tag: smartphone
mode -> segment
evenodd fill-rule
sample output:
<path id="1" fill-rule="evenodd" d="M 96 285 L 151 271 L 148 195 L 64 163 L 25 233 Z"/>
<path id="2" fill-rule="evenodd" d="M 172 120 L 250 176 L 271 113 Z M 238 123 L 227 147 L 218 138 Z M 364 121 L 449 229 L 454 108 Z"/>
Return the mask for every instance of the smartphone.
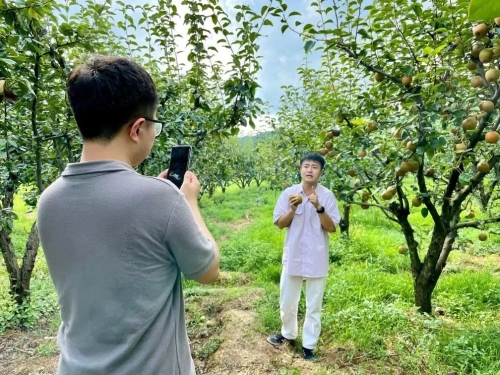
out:
<path id="1" fill-rule="evenodd" d="M 192 147 L 187 145 L 172 146 L 170 161 L 168 170 L 167 179 L 173 183 L 180 189 L 183 182 L 185 173 L 189 170 L 190 160 L 191 159 Z"/>

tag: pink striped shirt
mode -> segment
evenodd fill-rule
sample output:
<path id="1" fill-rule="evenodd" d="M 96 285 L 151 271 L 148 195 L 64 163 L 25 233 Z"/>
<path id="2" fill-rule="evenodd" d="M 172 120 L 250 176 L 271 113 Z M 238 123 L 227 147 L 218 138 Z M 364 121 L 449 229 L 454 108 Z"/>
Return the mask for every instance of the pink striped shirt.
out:
<path id="1" fill-rule="evenodd" d="M 284 214 L 290 210 L 289 200 L 289 195 L 301 193 L 304 202 L 298 206 L 292 221 L 290 225 L 287 229 L 284 246 L 283 258 L 282 262 L 285 272 L 290 275 L 308 277 L 314 278 L 327 276 L 329 268 L 329 234 L 322 228 L 319 216 L 314 206 L 308 200 L 308 198 L 303 191 L 302 184 L 297 184 L 286 189 L 280 196 L 276 204 L 273 215 L 274 224 L 276 225 L 279 218 Z M 319 204 L 325 208 L 325 214 L 330 215 L 337 229 L 340 219 L 341 219 L 336 198 L 332 192 L 323 186 L 318 184 L 315 190 L 318 197 Z"/>

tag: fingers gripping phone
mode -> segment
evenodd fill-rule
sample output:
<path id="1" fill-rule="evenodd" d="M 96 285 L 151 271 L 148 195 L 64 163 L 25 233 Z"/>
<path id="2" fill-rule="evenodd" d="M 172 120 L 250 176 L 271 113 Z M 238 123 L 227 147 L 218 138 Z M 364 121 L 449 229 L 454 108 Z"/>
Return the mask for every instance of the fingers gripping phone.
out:
<path id="1" fill-rule="evenodd" d="M 178 146 L 173 146 L 171 152 L 170 162 L 168 170 L 167 179 L 173 183 L 180 189 L 183 182 L 185 173 L 189 170 L 190 158 L 191 160 L 192 147 L 188 145 L 180 145 Z"/>

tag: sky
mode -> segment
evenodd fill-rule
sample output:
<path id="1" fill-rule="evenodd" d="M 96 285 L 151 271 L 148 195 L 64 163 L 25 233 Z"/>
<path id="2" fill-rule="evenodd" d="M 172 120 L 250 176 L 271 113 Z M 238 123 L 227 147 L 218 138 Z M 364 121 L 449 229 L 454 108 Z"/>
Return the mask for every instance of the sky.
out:
<path id="1" fill-rule="evenodd" d="M 297 68 L 306 63 L 306 55 L 304 51 L 304 42 L 300 36 L 288 30 L 282 35 L 280 19 L 271 18 L 275 27 L 264 27 L 261 32 L 263 36 L 259 39 L 260 50 L 258 55 L 263 56 L 260 60 L 262 68 L 257 77 L 261 88 L 257 91 L 257 96 L 270 105 L 267 115 L 273 115 L 279 110 L 280 98 L 283 91 L 281 87 L 285 85 L 300 85 Z M 244 4 L 258 11 L 265 5 L 269 5 L 270 0 L 219 0 L 219 3 L 226 12 L 231 20 L 235 20 L 237 11 L 233 8 L 239 4 Z M 315 23 L 320 19 L 309 6 L 310 0 L 292 0 L 287 2 L 289 6 L 288 11 L 295 10 L 302 14 L 301 21 Z M 320 54 L 316 52 L 308 53 L 307 61 L 308 66 L 320 66 Z M 228 49 L 220 48 L 216 57 L 222 61 L 230 62 L 230 55 Z M 186 35 L 187 26 L 183 25 L 183 20 L 179 18 L 176 24 L 176 32 L 182 35 Z M 181 4 L 182 0 L 171 0 L 176 5 L 181 16 L 188 10 Z M 257 128 L 262 131 L 266 130 L 263 119 L 257 119 Z M 145 4 L 147 0 L 131 0 L 127 2 L 133 5 Z M 244 128 L 240 134 L 243 135 L 255 133 L 248 128 Z M 213 35 L 211 42 L 213 43 L 221 37 Z M 185 43 L 185 39 L 177 41 L 182 48 Z M 136 37 L 141 40 L 141 31 L 138 31 Z M 151 0 L 147 2 L 151 4 L 157 3 Z M 181 60 L 187 61 L 181 55 Z M 138 16 L 133 18 L 138 20 Z"/>

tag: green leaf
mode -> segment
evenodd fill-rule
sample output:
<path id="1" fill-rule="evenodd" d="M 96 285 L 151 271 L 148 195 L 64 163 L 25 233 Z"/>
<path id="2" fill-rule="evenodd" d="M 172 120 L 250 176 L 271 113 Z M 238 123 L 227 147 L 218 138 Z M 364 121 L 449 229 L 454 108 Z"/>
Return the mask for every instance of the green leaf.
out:
<path id="1" fill-rule="evenodd" d="M 301 13 L 297 12 L 298 11 L 294 11 L 290 13 L 289 16 L 289 17 L 296 16 L 301 16 Z"/>
<path id="2" fill-rule="evenodd" d="M 469 20 L 490 20 L 496 17 L 500 17 L 500 2 L 496 0 L 471 0 L 469 6 Z"/>
<path id="3" fill-rule="evenodd" d="M 286 24 L 284 24 L 281 28 L 281 32 L 283 33 L 287 30 L 289 26 Z"/>
<path id="4" fill-rule="evenodd" d="M 266 19 L 263 24 L 269 26 L 273 26 L 273 24 L 271 20 L 270 19 Z"/>
<path id="5" fill-rule="evenodd" d="M 36 19 L 37 17 L 38 19 L 39 15 L 35 10 L 34 8 L 29 8 L 28 11 L 29 16 Z"/>
<path id="6" fill-rule="evenodd" d="M 435 56 L 439 54 L 442 50 L 448 46 L 448 43 L 444 43 L 446 44 L 443 44 L 439 46 L 435 49 L 434 48 L 433 55 L 434 56 Z"/>
<path id="7" fill-rule="evenodd" d="M 306 42 L 304 47 L 305 51 L 305 53 L 307 53 L 313 48 L 316 43 L 316 41 L 312 40 L 310 40 Z"/>
<path id="8" fill-rule="evenodd" d="M 425 207 L 424 206 L 421 210 L 421 213 L 424 218 L 426 218 L 428 216 L 429 212 L 427 208 Z"/>

